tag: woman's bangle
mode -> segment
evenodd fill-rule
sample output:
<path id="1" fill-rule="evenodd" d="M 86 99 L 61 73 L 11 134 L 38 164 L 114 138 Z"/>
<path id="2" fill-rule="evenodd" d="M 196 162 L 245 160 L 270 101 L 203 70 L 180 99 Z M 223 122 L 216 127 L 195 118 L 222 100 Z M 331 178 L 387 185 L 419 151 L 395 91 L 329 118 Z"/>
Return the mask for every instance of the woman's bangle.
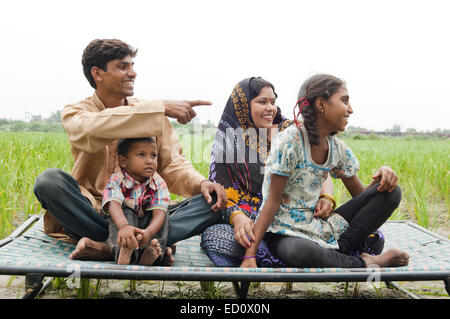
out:
<path id="1" fill-rule="evenodd" d="M 119 226 L 118 227 L 119 230 L 125 226 L 129 225 L 129 223 L 126 223 L 122 224 Z"/>
<path id="2" fill-rule="evenodd" d="M 256 258 L 256 254 L 255 256 L 244 256 L 241 258 L 242 262 L 245 258 L 246 259 Z"/>
<path id="3" fill-rule="evenodd" d="M 235 212 L 234 210 L 232 214 L 231 214 L 229 219 L 230 225 L 234 226 L 234 224 L 232 222 L 233 217 L 239 214 L 247 215 L 245 213 L 239 210 L 235 210 Z"/>
<path id="4" fill-rule="evenodd" d="M 324 193 L 326 194 L 321 194 L 319 197 L 319 199 L 324 198 L 328 200 L 332 203 L 332 209 L 334 210 L 336 207 L 336 203 L 334 197 L 332 195 L 328 194 Z"/>

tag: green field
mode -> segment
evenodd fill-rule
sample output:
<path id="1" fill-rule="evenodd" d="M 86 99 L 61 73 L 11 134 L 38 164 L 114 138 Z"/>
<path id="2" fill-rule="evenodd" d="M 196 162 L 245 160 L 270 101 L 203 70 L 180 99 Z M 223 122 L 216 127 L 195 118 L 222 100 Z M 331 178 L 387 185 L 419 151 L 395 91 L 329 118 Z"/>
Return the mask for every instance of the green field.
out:
<path id="1" fill-rule="evenodd" d="M 450 139 L 379 138 L 367 139 L 345 137 L 346 141 L 360 161 L 361 168 L 359 175 L 364 184 L 368 184 L 374 171 L 382 165 L 390 165 L 400 177 L 399 183 L 403 193 L 403 201 L 391 218 L 396 219 L 412 219 L 424 227 L 435 230 L 441 227 L 448 227 L 449 207 Z M 0 238 L 4 238 L 31 214 L 41 213 L 41 208 L 32 191 L 33 185 L 37 175 L 49 167 L 58 167 L 70 173 L 73 162 L 66 133 L 18 133 L 0 132 Z M 211 145 L 212 136 L 202 139 L 185 136 L 181 138 L 186 156 L 194 162 L 194 166 L 206 177 L 209 169 L 209 152 Z M 341 203 L 350 198 L 340 181 L 335 181 L 335 197 Z"/>

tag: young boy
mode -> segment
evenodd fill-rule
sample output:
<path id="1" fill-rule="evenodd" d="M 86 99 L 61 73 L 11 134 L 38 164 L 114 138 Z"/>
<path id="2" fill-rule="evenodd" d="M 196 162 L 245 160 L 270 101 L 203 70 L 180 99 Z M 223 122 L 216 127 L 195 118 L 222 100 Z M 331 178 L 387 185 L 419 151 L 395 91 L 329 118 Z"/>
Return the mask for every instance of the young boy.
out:
<path id="1" fill-rule="evenodd" d="M 109 225 L 109 236 L 107 241 L 114 255 L 117 264 L 130 264 L 151 265 L 161 257 L 167 243 L 169 219 L 166 215 L 170 198 L 167 186 L 163 179 L 156 173 L 157 167 L 157 143 L 151 136 L 144 138 L 129 138 L 119 140 L 117 148 L 118 160 L 121 171 L 112 174 L 103 193 L 102 210 Z"/>

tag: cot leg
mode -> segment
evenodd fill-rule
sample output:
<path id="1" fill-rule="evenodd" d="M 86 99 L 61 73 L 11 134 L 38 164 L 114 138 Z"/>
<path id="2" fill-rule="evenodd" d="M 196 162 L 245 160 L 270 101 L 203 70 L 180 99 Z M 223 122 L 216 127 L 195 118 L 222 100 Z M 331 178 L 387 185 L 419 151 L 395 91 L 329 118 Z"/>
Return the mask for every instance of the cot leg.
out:
<path id="1" fill-rule="evenodd" d="M 240 285 L 239 284 L 238 282 L 233 282 L 233 285 L 236 293 L 240 299 L 246 299 L 247 297 L 248 292 L 250 284 L 250 282 L 248 281 L 242 281 Z"/>
<path id="2" fill-rule="evenodd" d="M 444 279 L 444 283 L 445 287 L 446 290 L 448 295 L 450 296 L 450 277 L 446 277 L 448 278 Z"/>
<path id="3" fill-rule="evenodd" d="M 420 298 L 412 293 L 406 289 L 402 287 L 400 287 L 397 283 L 390 281 L 385 281 L 386 285 L 393 288 L 398 290 L 399 291 L 404 293 L 413 299 L 420 299 Z"/>
<path id="4" fill-rule="evenodd" d="M 43 281 L 44 275 L 41 273 L 27 273 L 25 277 L 25 286 L 26 292 L 24 296 L 21 298 L 26 299 L 34 299 L 40 291 L 43 286 Z"/>

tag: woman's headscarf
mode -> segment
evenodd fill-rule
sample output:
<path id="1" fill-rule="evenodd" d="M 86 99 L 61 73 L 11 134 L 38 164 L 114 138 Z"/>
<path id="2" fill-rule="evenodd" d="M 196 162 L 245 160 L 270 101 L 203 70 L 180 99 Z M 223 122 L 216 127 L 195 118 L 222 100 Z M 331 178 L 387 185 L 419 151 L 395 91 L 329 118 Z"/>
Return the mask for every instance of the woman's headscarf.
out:
<path id="1" fill-rule="evenodd" d="M 220 184 L 225 188 L 228 198 L 228 207 L 238 206 L 246 211 L 256 214 L 261 203 L 262 197 L 261 192 L 264 173 L 264 166 L 270 150 L 270 143 L 264 130 L 259 130 L 255 125 L 251 116 L 250 101 L 260 93 L 251 91 L 250 84 L 254 77 L 241 80 L 233 89 L 224 109 L 212 147 L 209 179 Z M 288 120 L 282 116 L 279 107 L 277 111 L 274 121 L 280 131 L 291 125 L 292 121 Z"/>

